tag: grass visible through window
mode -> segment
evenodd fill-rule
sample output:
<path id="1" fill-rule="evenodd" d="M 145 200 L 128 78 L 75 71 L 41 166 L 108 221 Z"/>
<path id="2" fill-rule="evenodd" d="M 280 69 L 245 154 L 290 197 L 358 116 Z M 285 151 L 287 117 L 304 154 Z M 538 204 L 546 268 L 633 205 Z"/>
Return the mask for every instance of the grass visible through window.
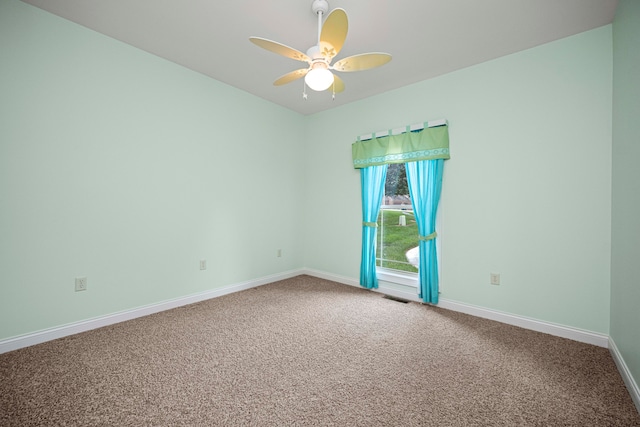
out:
<path id="1" fill-rule="evenodd" d="M 406 252 L 411 249 L 418 246 L 418 231 L 414 216 L 412 211 L 408 211 L 381 209 L 378 220 L 377 237 L 378 246 L 376 256 L 376 265 L 382 267 L 411 272 L 418 272 L 417 268 L 407 262 Z M 399 225 L 401 215 L 405 215 L 406 222 L 406 226 Z"/>

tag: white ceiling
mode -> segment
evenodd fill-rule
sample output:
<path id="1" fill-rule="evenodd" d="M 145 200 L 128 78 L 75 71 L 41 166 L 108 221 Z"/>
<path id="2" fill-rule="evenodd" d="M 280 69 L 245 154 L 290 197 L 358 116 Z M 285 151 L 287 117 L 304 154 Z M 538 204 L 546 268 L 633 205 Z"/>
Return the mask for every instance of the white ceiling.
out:
<path id="1" fill-rule="evenodd" d="M 345 9 L 349 18 L 349 31 L 344 47 L 334 62 L 347 56 L 369 52 L 385 52 L 393 55 L 393 60 L 382 67 L 361 72 L 339 73 L 347 88 L 332 101 L 330 91 L 317 93 L 309 90 L 306 102 L 302 97 L 302 79 L 278 88 L 271 84 L 277 77 L 306 65 L 264 50 L 249 42 L 249 36 L 265 37 L 304 52 L 317 40 L 317 18 L 311 10 L 311 0 L 22 0 L 28 3 L 126 43 L 303 114 L 311 114 L 548 42 L 611 23 L 618 0 L 329 0 L 331 9 L 338 7 Z"/>

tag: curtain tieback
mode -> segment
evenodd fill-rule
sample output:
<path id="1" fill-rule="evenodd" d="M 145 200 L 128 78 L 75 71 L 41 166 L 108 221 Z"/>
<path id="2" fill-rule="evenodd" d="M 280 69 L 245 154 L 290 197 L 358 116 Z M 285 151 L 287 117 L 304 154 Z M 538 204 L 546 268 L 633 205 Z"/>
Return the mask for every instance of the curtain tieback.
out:
<path id="1" fill-rule="evenodd" d="M 370 227 L 378 227 L 378 224 L 375 222 L 362 222 L 363 226 Z"/>
<path id="2" fill-rule="evenodd" d="M 437 232 L 434 232 L 426 236 L 419 236 L 419 240 L 424 241 L 428 241 L 436 238 L 437 234 Z"/>

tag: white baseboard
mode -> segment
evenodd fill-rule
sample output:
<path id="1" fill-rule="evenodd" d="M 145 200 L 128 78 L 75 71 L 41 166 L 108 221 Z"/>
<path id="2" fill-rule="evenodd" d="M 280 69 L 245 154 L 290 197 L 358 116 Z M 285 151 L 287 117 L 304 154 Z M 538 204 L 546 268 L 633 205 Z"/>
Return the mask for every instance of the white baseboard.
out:
<path id="1" fill-rule="evenodd" d="M 629 392 L 638 412 L 640 413 L 640 388 L 634 379 L 630 371 L 616 345 L 613 338 L 609 337 L 609 350 Z"/>
<path id="2" fill-rule="evenodd" d="M 299 269 L 244 282 L 224 287 L 137 308 L 68 324 L 0 341 L 0 353 L 6 352 L 109 325 L 216 297 L 304 274 L 352 286 L 359 287 L 359 282 L 355 279 L 311 269 Z M 610 341 L 607 335 L 587 331 L 501 312 L 485 308 L 448 300 L 441 298 L 438 307 L 473 315 L 557 336 L 604 347 L 608 347 Z M 417 302 L 422 302 L 415 293 L 382 286 L 374 291 Z"/>
<path id="3" fill-rule="evenodd" d="M 609 339 L 608 335 L 603 334 L 538 320 L 471 305 L 441 298 L 438 307 L 444 308 L 512 325 L 552 335 L 602 347 L 607 348 L 609 343 Z"/>
<path id="4" fill-rule="evenodd" d="M 311 276 L 340 283 L 349 285 L 351 286 L 360 287 L 358 280 L 321 271 L 307 268 L 302 270 L 301 274 L 305 274 Z"/>
<path id="5" fill-rule="evenodd" d="M 439 302 L 436 306 L 443 308 L 516 326 L 556 336 L 607 348 L 609 343 L 609 339 L 608 335 L 597 333 L 520 316 L 481 307 L 440 298 Z M 359 282 L 354 279 L 335 275 L 315 270 L 305 269 L 303 273 L 313 276 L 353 286 L 359 286 Z M 399 290 L 380 285 L 378 289 L 372 291 L 383 293 L 412 301 L 421 302 L 416 293 Z"/>
<path id="6" fill-rule="evenodd" d="M 293 270 L 220 288 L 202 292 L 136 308 L 51 328 L 3 340 L 0 340 L 0 354 L 75 334 L 148 315 L 232 293 L 252 288 L 277 281 L 286 279 L 303 274 L 303 270 Z"/>

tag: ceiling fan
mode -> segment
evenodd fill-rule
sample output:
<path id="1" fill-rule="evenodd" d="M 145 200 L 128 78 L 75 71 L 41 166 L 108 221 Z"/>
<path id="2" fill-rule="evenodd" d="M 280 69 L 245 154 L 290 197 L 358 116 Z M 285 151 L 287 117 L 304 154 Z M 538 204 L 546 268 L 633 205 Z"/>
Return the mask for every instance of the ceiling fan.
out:
<path id="1" fill-rule="evenodd" d="M 309 66 L 285 74 L 274 81 L 274 85 L 278 86 L 283 85 L 304 77 L 306 85 L 316 91 L 323 91 L 332 87 L 334 95 L 344 90 L 344 83 L 340 77 L 331 72 L 331 70 L 345 72 L 362 71 L 383 65 L 390 61 L 392 57 L 386 53 L 368 53 L 355 55 L 342 59 L 331 65 L 332 60 L 338 55 L 346 39 L 348 28 L 348 19 L 345 11 L 339 7 L 330 12 L 323 24 L 322 18 L 329 8 L 327 0 L 313 0 L 312 7 L 313 12 L 318 15 L 318 44 L 307 49 L 306 54 L 280 43 L 259 37 L 250 37 L 249 40 L 258 46 L 270 51 L 295 60 L 306 62 Z M 306 100 L 306 92 L 303 95 Z"/>

